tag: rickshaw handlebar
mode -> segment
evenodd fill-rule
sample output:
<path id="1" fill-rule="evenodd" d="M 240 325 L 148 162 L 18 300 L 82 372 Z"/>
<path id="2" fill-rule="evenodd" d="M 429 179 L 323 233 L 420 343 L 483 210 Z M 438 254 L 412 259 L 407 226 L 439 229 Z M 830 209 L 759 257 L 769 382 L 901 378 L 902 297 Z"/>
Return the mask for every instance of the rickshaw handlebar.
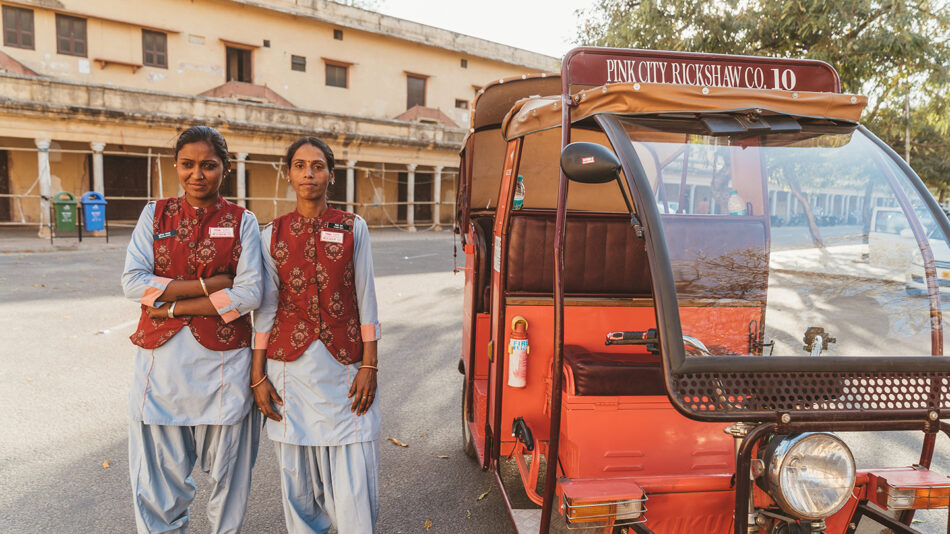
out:
<path id="1" fill-rule="evenodd" d="M 649 329 L 646 331 L 620 331 L 608 332 L 606 335 L 605 345 L 645 345 L 658 343 L 657 329 Z"/>

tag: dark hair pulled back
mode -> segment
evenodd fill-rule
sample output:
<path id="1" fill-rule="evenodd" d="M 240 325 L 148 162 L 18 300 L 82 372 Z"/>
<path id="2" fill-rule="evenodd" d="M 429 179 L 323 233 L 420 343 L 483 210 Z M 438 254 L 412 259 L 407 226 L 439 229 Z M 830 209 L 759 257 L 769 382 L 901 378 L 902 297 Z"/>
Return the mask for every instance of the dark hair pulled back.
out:
<path id="1" fill-rule="evenodd" d="M 230 168 L 229 151 L 225 138 L 215 128 L 204 125 L 190 127 L 180 134 L 175 146 L 174 155 L 176 159 L 180 151 L 185 145 L 197 142 L 205 142 L 213 149 L 215 153 L 221 160 L 226 173 Z"/>
<path id="2" fill-rule="evenodd" d="M 299 148 L 305 145 L 312 145 L 321 150 L 326 158 L 328 171 L 332 175 L 334 170 L 335 162 L 334 155 L 332 150 L 327 143 L 320 139 L 312 136 L 308 136 L 299 139 L 290 145 L 285 156 L 285 162 L 289 169 L 293 157 Z"/>

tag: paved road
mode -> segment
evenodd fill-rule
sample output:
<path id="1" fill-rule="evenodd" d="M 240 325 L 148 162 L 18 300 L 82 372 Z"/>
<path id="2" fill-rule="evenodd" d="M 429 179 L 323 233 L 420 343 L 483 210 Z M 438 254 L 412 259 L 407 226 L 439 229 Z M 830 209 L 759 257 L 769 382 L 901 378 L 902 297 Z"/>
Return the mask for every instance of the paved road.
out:
<path id="1" fill-rule="evenodd" d="M 87 243 L 75 250 L 40 253 L 0 253 L 0 394 L 5 417 L 0 430 L 0 533 L 128 533 L 134 531 L 127 456 L 127 391 L 130 383 L 132 346 L 128 340 L 138 306 L 122 297 L 118 283 L 124 256 L 124 247 Z M 480 502 L 475 498 L 493 486 L 493 479 L 461 452 L 459 437 L 460 376 L 456 370 L 459 353 L 463 276 L 453 274 L 451 232 L 415 233 L 372 232 L 383 338 L 380 346 L 383 437 L 393 436 L 409 445 L 407 449 L 382 441 L 380 533 L 423 533 L 426 519 L 433 523 L 429 533 L 504 533 L 512 531 L 496 489 Z M 245 533 L 284 533 L 276 459 L 270 441 L 263 438 L 255 473 Z M 199 495 L 192 509 L 193 532 L 207 532 L 205 514 L 207 477 L 196 472 Z"/>
<path id="2" fill-rule="evenodd" d="M 132 348 L 129 339 L 138 305 L 122 298 L 118 284 L 124 253 L 121 237 L 118 245 L 86 244 L 74 250 L 19 254 L 17 246 L 5 246 L 0 236 L 0 399 L 5 417 L 0 432 L 0 533 L 128 533 L 134 530 L 127 470 L 126 401 L 130 379 Z M 463 277 L 452 273 L 452 235 L 447 232 L 412 234 L 392 231 L 372 233 L 383 334 L 381 345 L 381 395 L 384 439 L 390 435 L 410 445 L 407 449 L 382 441 L 380 533 L 422 533 L 427 519 L 432 522 L 430 533 L 503 534 L 513 532 L 491 476 L 480 471 L 460 450 L 458 421 L 460 376 L 456 369 L 459 348 Z M 245 533 L 284 533 L 276 461 L 269 441 L 264 437 L 255 474 Z M 860 465 L 907 465 L 917 460 L 918 435 L 892 433 L 873 439 L 860 435 L 846 436 Z M 200 493 L 192 510 L 193 532 L 205 532 L 206 478 L 201 472 L 195 474 Z M 914 525 L 927 533 L 945 532 L 945 511 L 920 514 L 924 522 Z M 939 472 L 950 473 L 947 438 L 940 437 L 935 465 Z M 491 487 L 489 495 L 479 502 L 476 498 Z"/>

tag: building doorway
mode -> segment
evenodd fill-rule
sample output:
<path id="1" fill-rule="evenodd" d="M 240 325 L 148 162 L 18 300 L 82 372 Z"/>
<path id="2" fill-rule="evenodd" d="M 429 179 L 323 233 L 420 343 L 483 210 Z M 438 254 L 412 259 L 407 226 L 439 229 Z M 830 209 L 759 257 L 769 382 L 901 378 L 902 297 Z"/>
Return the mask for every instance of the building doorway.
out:
<path id="1" fill-rule="evenodd" d="M 432 223 L 432 201 L 433 174 L 426 172 L 416 172 L 414 190 L 414 224 Z M 398 177 L 398 189 L 397 193 L 399 205 L 397 207 L 397 222 L 406 223 L 408 210 L 407 200 L 408 182 L 408 172 L 399 172 Z"/>
<path id="2" fill-rule="evenodd" d="M 345 168 L 335 168 L 333 174 L 334 184 L 328 186 L 327 198 L 329 205 L 337 209 L 346 211 L 348 207 L 346 203 L 346 176 L 347 172 Z"/>
<path id="3" fill-rule="evenodd" d="M 238 203 L 240 199 L 237 198 L 238 194 L 237 182 L 238 176 L 236 168 L 232 167 L 232 172 L 223 179 L 219 188 L 219 195 L 234 203 Z M 247 193 L 249 192 L 248 183 L 249 185 L 250 172 L 245 164 L 244 188 L 245 196 L 251 196 Z"/>
<path id="4" fill-rule="evenodd" d="M 8 151 L 0 151 L 0 195 L 8 195 L 11 191 L 9 175 L 8 156 Z M 12 211 L 11 206 L 14 200 L 10 197 L 0 197 L 0 222 L 10 222 Z"/>
<path id="5" fill-rule="evenodd" d="M 108 220 L 137 220 L 142 210 L 147 202 L 145 198 L 147 194 L 148 159 L 143 157 L 103 155 L 104 187 L 108 203 L 106 212 Z M 142 197 L 141 200 L 110 200 L 109 197 Z"/>

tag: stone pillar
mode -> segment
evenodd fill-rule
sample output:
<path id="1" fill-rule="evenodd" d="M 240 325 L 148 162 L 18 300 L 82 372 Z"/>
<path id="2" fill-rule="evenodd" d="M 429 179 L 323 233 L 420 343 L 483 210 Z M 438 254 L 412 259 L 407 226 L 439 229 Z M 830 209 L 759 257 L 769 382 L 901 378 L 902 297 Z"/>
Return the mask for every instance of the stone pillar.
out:
<path id="1" fill-rule="evenodd" d="M 247 196 L 246 185 L 246 160 L 248 156 L 248 153 L 240 152 L 237 153 L 236 190 L 236 194 L 238 198 L 238 205 L 246 208 L 248 202 L 243 198 Z"/>
<path id="2" fill-rule="evenodd" d="M 789 190 L 786 194 L 786 200 L 785 221 L 783 222 L 788 223 L 791 218 L 791 214 L 792 202 L 793 198 L 792 194 Z"/>
<path id="3" fill-rule="evenodd" d="M 433 215 L 433 229 L 439 229 L 441 220 L 440 221 L 441 213 L 441 186 L 443 166 L 436 166 L 433 179 L 433 198 L 434 202 L 432 211 Z"/>
<path id="4" fill-rule="evenodd" d="M 690 195 L 689 204 L 689 209 L 688 213 L 695 214 L 695 202 L 696 192 L 697 186 L 694 184 L 689 186 L 689 197 Z"/>
<path id="5" fill-rule="evenodd" d="M 766 211 L 770 217 L 775 213 L 777 207 L 778 191 L 774 190 L 770 192 L 770 203 Z"/>
<path id="6" fill-rule="evenodd" d="M 409 231 L 415 231 L 416 229 L 414 225 L 414 197 L 415 175 L 417 164 L 409 164 L 407 167 L 408 172 L 407 176 L 406 213 L 406 221 Z"/>
<path id="7" fill-rule="evenodd" d="M 98 142 L 92 142 L 90 145 L 93 151 L 92 157 L 93 179 L 92 190 L 100 194 L 105 197 L 104 187 L 103 152 L 106 143 Z"/>
<path id="8" fill-rule="evenodd" d="M 40 203 L 40 226 L 38 236 L 41 238 L 50 238 L 50 212 L 51 178 L 49 158 L 50 139 L 35 139 L 35 144 L 37 148 L 39 192 L 41 196 Z"/>
<path id="9" fill-rule="evenodd" d="M 355 203 L 355 170 L 356 160 L 346 160 L 346 210 L 356 214 Z"/>

